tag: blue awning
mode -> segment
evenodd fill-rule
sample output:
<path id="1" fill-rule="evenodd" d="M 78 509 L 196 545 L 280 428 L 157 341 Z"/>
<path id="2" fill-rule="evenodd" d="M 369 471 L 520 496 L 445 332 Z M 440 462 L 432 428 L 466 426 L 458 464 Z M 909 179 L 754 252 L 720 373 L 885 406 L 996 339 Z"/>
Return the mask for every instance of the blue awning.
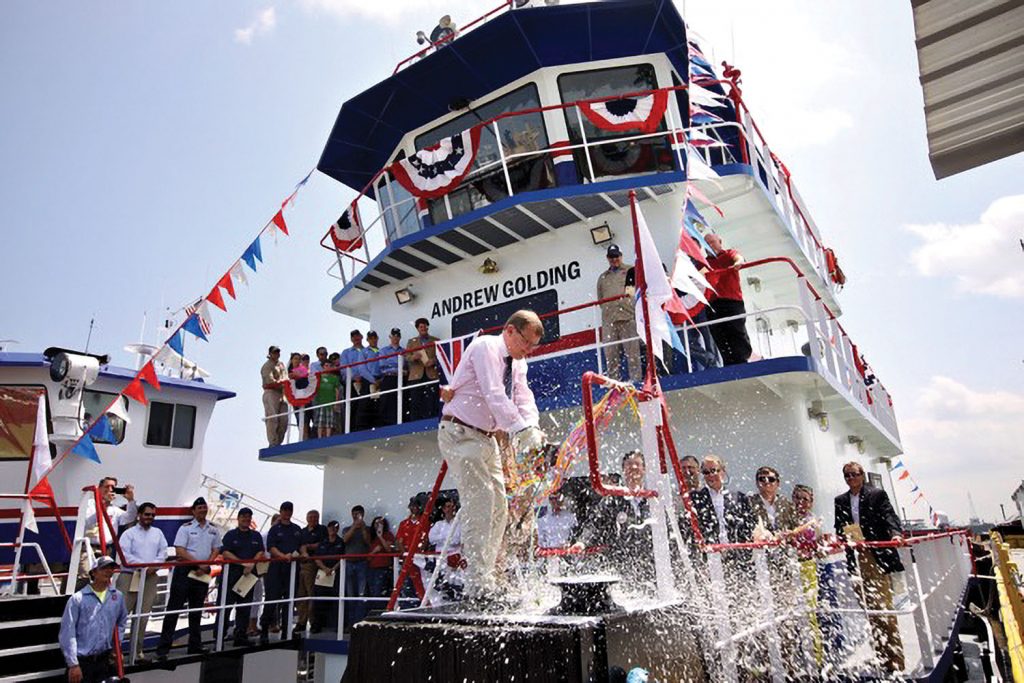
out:
<path id="1" fill-rule="evenodd" d="M 666 52 L 680 74 L 687 74 L 687 48 L 684 21 L 670 0 L 607 0 L 598 2 L 507 11 L 347 101 L 341 108 L 318 165 L 319 170 L 359 192 L 386 163 L 405 134 L 447 113 L 453 100 L 474 101 L 542 67 Z"/>

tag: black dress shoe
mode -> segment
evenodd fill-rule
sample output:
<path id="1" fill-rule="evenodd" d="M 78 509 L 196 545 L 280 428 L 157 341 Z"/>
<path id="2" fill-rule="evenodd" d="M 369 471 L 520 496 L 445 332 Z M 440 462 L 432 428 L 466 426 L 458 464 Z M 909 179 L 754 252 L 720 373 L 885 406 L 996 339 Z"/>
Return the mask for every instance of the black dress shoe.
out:
<path id="1" fill-rule="evenodd" d="M 187 654 L 192 655 L 204 655 L 209 653 L 209 649 L 203 646 L 196 647 L 188 647 Z"/>

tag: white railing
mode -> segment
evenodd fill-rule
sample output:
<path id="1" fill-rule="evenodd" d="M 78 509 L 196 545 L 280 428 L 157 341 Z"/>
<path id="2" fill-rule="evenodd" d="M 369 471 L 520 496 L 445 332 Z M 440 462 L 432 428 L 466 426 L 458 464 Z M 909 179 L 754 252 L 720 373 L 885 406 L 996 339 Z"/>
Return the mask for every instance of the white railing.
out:
<path id="1" fill-rule="evenodd" d="M 320 242 L 335 255 L 326 272 L 346 285 L 356 278 L 397 239 L 417 233 L 427 227 L 422 217 L 429 214 L 432 225 L 446 223 L 470 211 L 490 206 L 494 202 L 474 188 L 487 178 L 495 183 L 502 197 L 521 196 L 526 201 L 530 192 L 541 188 L 529 182 L 519 190 L 512 178 L 517 165 L 530 162 L 548 164 L 556 158 L 571 154 L 575 171 L 582 182 L 592 184 L 618 177 L 641 178 L 667 171 L 678 171 L 684 166 L 685 146 L 682 142 L 688 134 L 701 133 L 721 142 L 735 138 L 739 144 L 730 143 L 723 147 L 696 147 L 696 151 L 710 165 L 737 163 L 750 164 L 756 182 L 774 206 L 777 214 L 823 283 L 833 293 L 839 288 L 830 276 L 826 250 L 784 164 L 772 152 L 744 106 L 739 92 L 729 80 L 720 82 L 741 111 L 740 120 L 683 127 L 669 105 L 655 133 L 589 138 L 579 103 L 609 100 L 602 98 L 522 110 L 495 117 L 478 125 L 493 132 L 497 148 L 493 158 L 476 160 L 474 169 L 461 183 L 439 199 L 423 201 L 412 196 L 393 179 L 386 168 L 380 170 L 354 201 L 362 221 L 362 245 L 345 252 L 336 248 L 328 232 Z M 516 117 L 561 110 L 576 124 L 569 145 L 562 142 L 526 149 L 506 148 L 504 133 L 511 133 L 505 124 Z M 650 144 L 670 151 L 669 160 L 651 160 L 643 170 L 615 171 L 595 162 L 610 145 L 622 150 Z M 458 207 L 453 205 L 453 197 L 470 193 Z M 686 86 L 661 89 L 673 94 Z M 642 96 L 656 91 L 640 91 L 629 96 Z"/>
<path id="2" fill-rule="evenodd" d="M 806 355 L 811 359 L 816 370 L 831 381 L 832 385 L 851 403 L 876 420 L 895 440 L 899 438 L 892 401 L 887 391 L 863 362 L 861 354 L 834 315 L 793 261 L 786 258 L 770 258 L 742 264 L 741 270 L 778 268 L 787 268 L 797 282 L 798 300 L 768 308 L 748 310 L 745 314 L 696 324 L 685 324 L 677 328 L 684 350 L 685 367 L 662 368 L 668 375 L 701 370 L 691 352 L 687 333 L 711 328 L 716 324 L 741 318 L 746 321 L 755 360 Z M 601 339 L 600 301 L 592 301 L 541 316 L 545 318 L 572 315 L 560 327 L 593 332 L 593 341 L 573 347 L 547 351 L 543 344 L 531 357 L 531 363 L 577 354 L 592 355 L 599 374 L 605 370 L 607 347 L 618 347 L 623 341 L 605 341 Z M 374 400 L 374 395 L 353 396 L 347 388 L 345 398 L 322 406 L 341 406 L 342 418 L 337 433 L 352 433 L 352 406 L 360 401 Z M 398 355 L 398 387 L 380 394 L 396 393 L 398 406 L 396 425 L 404 422 L 402 406 L 409 401 L 409 388 L 402 377 L 403 357 L 406 350 L 393 355 Z M 289 409 L 287 413 L 263 417 L 263 421 L 283 415 L 289 415 L 289 442 L 301 440 L 303 435 L 291 433 L 303 420 L 292 419 L 298 410 Z M 357 366 L 379 362 L 379 357 L 339 368 L 346 378 L 351 378 Z M 414 390 L 440 382 L 433 380 L 411 386 Z M 321 406 L 310 405 L 301 410 L 311 410 Z M 637 337 L 624 342 L 640 341 Z"/>

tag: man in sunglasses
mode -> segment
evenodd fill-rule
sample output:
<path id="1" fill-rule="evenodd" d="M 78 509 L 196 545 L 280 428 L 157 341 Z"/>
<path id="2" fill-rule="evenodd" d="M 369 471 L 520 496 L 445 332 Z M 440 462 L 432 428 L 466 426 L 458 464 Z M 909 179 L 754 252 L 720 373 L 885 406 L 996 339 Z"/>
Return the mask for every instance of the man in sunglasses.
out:
<path id="1" fill-rule="evenodd" d="M 778 471 L 769 466 L 761 466 L 756 473 L 756 479 L 757 493 L 749 496 L 755 519 L 765 529 L 773 534 L 793 530 L 796 526 L 796 517 L 792 502 L 784 496 L 778 495 L 781 484 L 781 479 Z"/>
<path id="2" fill-rule="evenodd" d="M 902 540 L 902 529 L 900 521 L 885 491 L 866 483 L 864 468 L 856 461 L 843 465 L 843 475 L 849 490 L 834 499 L 835 533 L 846 540 L 884 541 Z M 847 559 L 851 572 L 857 571 L 862 579 L 862 595 L 866 610 L 892 610 L 892 588 L 889 574 L 905 571 L 896 548 L 871 548 L 869 549 L 847 549 Z M 887 672 L 900 672 L 904 667 L 904 655 L 896 617 L 871 615 L 869 619 L 872 640 L 881 665 Z"/>
<path id="3" fill-rule="evenodd" d="M 499 583 L 497 561 L 508 516 L 505 485 L 498 439 L 507 437 L 516 453 L 542 448 L 547 436 L 538 428 L 539 414 L 533 394 L 528 385 L 526 357 L 539 345 L 544 333 L 543 324 L 534 311 L 520 310 L 509 317 L 500 335 L 480 335 L 466 350 L 449 386 L 442 392 L 446 401 L 438 429 L 438 442 L 441 454 L 447 460 L 460 495 L 463 555 L 467 564 L 464 597 L 472 602 L 494 598 Z"/>
<path id="4" fill-rule="evenodd" d="M 144 502 L 138 509 L 137 524 L 127 529 L 118 540 L 127 565 L 161 563 L 166 561 L 168 543 L 162 531 L 154 526 L 156 508 L 152 502 Z M 129 566 L 125 566 L 117 578 L 117 587 L 126 597 L 125 603 L 129 612 L 134 613 L 139 595 L 139 586 L 142 582 L 141 574 L 145 573 L 145 580 L 142 589 L 142 613 L 148 613 L 152 611 L 157 595 L 158 567 L 139 568 L 134 570 Z M 134 645 L 138 661 L 145 661 L 142 652 L 148 617 L 143 617 L 132 623 L 132 641 Z"/>
<path id="5" fill-rule="evenodd" d="M 724 461 L 717 455 L 709 454 L 702 460 L 701 469 L 706 485 L 691 494 L 691 499 L 705 543 L 740 543 L 752 541 L 753 528 L 755 523 L 749 500 L 743 492 L 729 490 L 727 485 L 728 479 Z M 736 553 L 728 553 L 725 559 L 732 557 Z"/>

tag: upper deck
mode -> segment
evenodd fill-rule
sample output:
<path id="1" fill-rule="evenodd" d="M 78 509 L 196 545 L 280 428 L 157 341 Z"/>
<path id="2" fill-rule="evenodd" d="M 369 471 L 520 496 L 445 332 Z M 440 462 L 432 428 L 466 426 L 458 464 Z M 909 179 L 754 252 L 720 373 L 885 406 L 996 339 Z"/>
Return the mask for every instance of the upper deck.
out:
<path id="1" fill-rule="evenodd" d="M 719 178 L 698 184 L 703 197 L 723 210 L 721 219 L 709 215 L 711 227 L 733 244 L 743 244 L 746 258 L 789 257 L 814 279 L 831 310 L 840 311 L 827 250 L 789 174 L 760 134 L 734 83 L 707 77 L 691 85 L 683 20 L 671 5 L 645 0 L 626 0 L 506 12 L 429 54 L 343 105 L 319 168 L 351 186 L 367 178 L 348 216 L 354 227 L 341 241 L 330 230 L 321 243 L 335 254 L 328 272 L 343 282 L 332 303 L 335 310 L 373 321 L 391 312 L 389 302 L 412 282 L 419 288 L 454 265 L 529 243 L 536 251 L 549 248 L 535 238 L 562 234 L 574 226 L 596 227 L 624 213 L 629 190 L 638 189 L 641 199 L 682 204 L 688 179 L 703 175 L 695 166 L 712 167 Z M 476 155 L 464 176 L 443 191 L 415 197 L 396 176 L 398 162 L 467 129 L 479 136 Z M 662 114 L 652 114 L 644 131 L 623 132 L 595 126 L 587 111 L 625 96 L 666 101 Z M 514 71 L 505 67 L 506 57 L 520 49 L 537 56 Z M 547 24 L 559 24 L 564 49 L 554 50 Z M 679 221 L 676 216 L 663 231 L 669 254 Z M 423 103 L 408 101 L 426 92 Z"/>

